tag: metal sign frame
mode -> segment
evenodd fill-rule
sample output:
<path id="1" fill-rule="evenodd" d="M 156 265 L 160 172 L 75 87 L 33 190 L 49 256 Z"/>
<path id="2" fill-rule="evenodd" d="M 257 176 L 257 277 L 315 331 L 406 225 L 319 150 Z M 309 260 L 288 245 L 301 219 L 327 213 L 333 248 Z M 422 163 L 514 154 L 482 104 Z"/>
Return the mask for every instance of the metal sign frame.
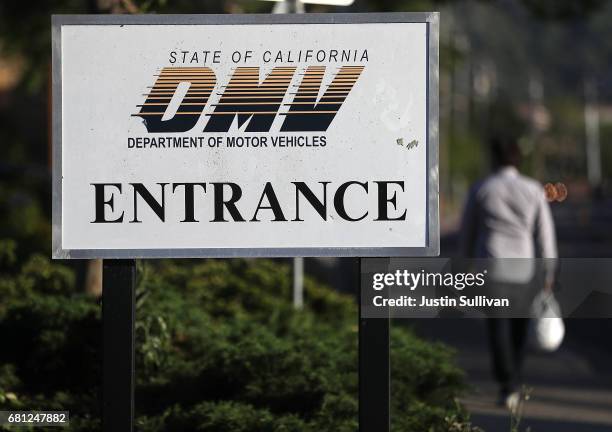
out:
<path id="1" fill-rule="evenodd" d="M 351 14 L 330 14 L 280 15 L 260 14 L 238 15 L 58 15 L 52 16 L 52 76 L 53 114 L 52 127 L 53 149 L 52 230 L 53 237 L 52 246 L 53 259 L 105 258 L 170 258 L 225 257 L 299 257 L 318 256 L 351 257 L 430 256 L 439 255 L 438 152 L 439 130 L 439 108 L 438 104 L 439 80 L 439 13 L 355 13 Z M 140 249 L 63 249 L 62 242 L 62 72 L 61 54 L 62 27 L 74 25 L 232 25 L 315 24 L 356 24 L 360 23 L 427 23 L 427 141 L 426 145 L 427 171 L 427 210 L 426 247 L 346 248 L 268 248 L 262 249 L 238 248 Z"/>

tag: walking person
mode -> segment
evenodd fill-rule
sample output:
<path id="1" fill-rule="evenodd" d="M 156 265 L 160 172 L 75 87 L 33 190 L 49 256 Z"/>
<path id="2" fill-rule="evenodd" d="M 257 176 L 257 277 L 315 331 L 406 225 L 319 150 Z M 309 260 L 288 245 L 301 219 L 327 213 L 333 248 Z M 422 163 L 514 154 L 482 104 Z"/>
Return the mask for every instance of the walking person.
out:
<path id="1" fill-rule="evenodd" d="M 557 258 L 557 250 L 554 224 L 542 184 L 520 173 L 521 153 L 517 140 L 508 135 L 497 135 L 490 140 L 493 171 L 489 176 L 474 185 L 469 192 L 463 215 L 460 236 L 461 251 L 465 257 L 492 259 L 521 258 L 529 260 L 517 260 L 533 264 L 532 258 Z M 520 399 L 519 388 L 526 349 L 529 322 L 528 318 L 489 318 L 489 335 L 494 374 L 499 386 L 499 403 L 511 410 L 515 409 Z M 518 285 L 527 283 L 525 271 L 517 271 L 514 267 L 513 271 L 505 271 L 504 283 L 514 282 Z M 545 278 L 545 289 L 551 289 L 553 272 L 549 272 Z M 496 261 L 501 268 L 505 261 Z"/>

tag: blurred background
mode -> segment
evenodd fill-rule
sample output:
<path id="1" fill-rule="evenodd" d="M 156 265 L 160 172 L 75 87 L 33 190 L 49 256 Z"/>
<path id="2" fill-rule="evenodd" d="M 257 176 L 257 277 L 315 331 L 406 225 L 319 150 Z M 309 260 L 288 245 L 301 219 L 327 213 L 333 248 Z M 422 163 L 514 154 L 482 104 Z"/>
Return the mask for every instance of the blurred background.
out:
<path id="1" fill-rule="evenodd" d="M 288 261 L 242 260 L 143 261 L 139 263 L 138 380 L 137 402 L 138 430 L 259 431 L 356 430 L 356 262 L 348 259 L 306 260 L 305 307 L 295 312 L 291 303 L 291 273 Z M 521 170 L 543 183 L 562 184 L 568 195 L 551 202 L 561 257 L 610 257 L 612 243 L 612 0 L 356 0 L 350 7 L 305 6 L 306 12 L 440 11 L 440 186 L 442 256 L 457 254 L 457 231 L 468 186 L 490 171 L 487 137 L 491 132 L 520 131 L 520 145 L 525 157 Z M 74 412 L 73 431 L 98 429 L 100 261 L 64 263 L 50 262 L 50 15 L 62 13 L 271 13 L 274 2 L 251 0 L 52 0 L 36 2 L 0 1 L 0 341 L 0 409 L 69 409 Z M 492 431 L 510 430 L 508 413 L 494 405 L 495 389 L 490 376 L 485 326 L 477 320 L 425 320 L 393 325 L 393 429 L 399 431 L 471 430 L 475 425 Z M 534 389 L 520 427 L 540 431 L 612 431 L 612 326 L 609 320 L 569 320 L 564 346 L 553 355 L 532 354 L 527 358 L 526 379 Z"/>

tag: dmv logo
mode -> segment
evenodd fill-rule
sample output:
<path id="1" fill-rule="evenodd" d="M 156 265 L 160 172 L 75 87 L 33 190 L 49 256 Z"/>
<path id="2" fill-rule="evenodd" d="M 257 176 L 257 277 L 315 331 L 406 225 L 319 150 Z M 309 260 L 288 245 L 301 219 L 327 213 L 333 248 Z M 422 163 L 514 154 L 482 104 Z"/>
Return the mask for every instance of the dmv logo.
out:
<path id="1" fill-rule="evenodd" d="M 319 99 L 326 66 L 309 66 L 305 70 L 296 91 L 288 94 L 293 96 L 291 103 L 283 103 L 296 71 L 296 67 L 276 67 L 260 82 L 259 67 L 240 67 L 236 68 L 227 86 L 220 86 L 225 89 L 221 94 L 218 103 L 212 104 L 213 109 L 205 114 L 209 119 L 203 132 L 228 132 L 235 118 L 240 128 L 247 122 L 245 132 L 269 132 L 275 118 L 280 115 L 285 117 L 281 127 L 282 132 L 326 131 L 340 109 L 363 70 L 365 66 L 342 66 Z M 217 83 L 215 72 L 210 67 L 164 67 L 140 108 L 140 112 L 131 116 L 143 117 L 148 133 L 167 132 L 187 132 L 195 126 L 205 109 Z M 177 89 L 182 82 L 190 84 L 176 111 L 169 119 L 163 119 L 170 103 L 177 95 Z M 281 106 L 289 106 L 287 112 L 279 112 Z"/>

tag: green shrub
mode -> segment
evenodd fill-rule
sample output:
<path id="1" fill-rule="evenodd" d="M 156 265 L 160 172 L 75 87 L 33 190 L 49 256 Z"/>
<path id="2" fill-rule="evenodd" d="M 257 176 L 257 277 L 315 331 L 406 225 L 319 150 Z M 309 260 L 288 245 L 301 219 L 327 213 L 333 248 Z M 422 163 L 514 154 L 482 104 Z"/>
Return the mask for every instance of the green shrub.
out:
<path id="1" fill-rule="evenodd" d="M 357 312 L 354 299 L 337 293 L 307 278 L 305 285 L 306 308 L 300 312 L 292 310 L 289 266 L 270 260 L 163 260 L 139 264 L 137 295 L 137 430 L 144 432 L 179 431 L 277 432 L 322 431 L 354 432 L 357 428 Z M 0 242 L 8 252 L 0 252 L 0 340 L 4 341 L 0 356 L 0 408 L 71 410 L 71 431 L 99 431 L 100 337 L 100 301 L 79 292 L 72 269 L 36 254 L 22 261 L 10 258 L 16 254 L 9 242 Z M 392 336 L 394 431 L 447 431 L 450 417 L 457 423 L 467 417 L 455 400 L 462 387 L 462 376 L 446 347 L 424 342 L 405 329 L 394 329 Z"/>

